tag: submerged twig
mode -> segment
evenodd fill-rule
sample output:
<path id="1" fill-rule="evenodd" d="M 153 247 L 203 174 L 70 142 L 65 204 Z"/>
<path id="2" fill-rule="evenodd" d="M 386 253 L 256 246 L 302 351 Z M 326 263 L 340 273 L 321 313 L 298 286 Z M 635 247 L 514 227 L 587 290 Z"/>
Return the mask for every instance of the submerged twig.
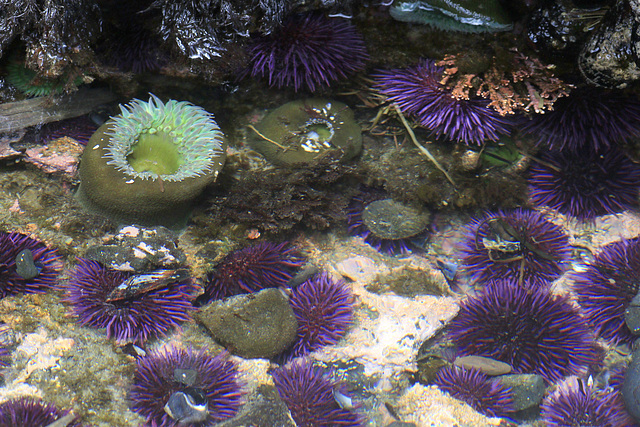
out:
<path id="1" fill-rule="evenodd" d="M 444 169 L 430 152 L 423 146 L 418 142 L 416 137 L 413 131 L 410 126 L 406 120 L 399 107 L 394 103 L 393 105 L 396 111 L 407 131 L 412 141 L 417 147 L 445 176 L 451 184 L 455 187 L 456 185 L 452 178 L 449 176 L 448 172 Z"/>
<path id="2" fill-rule="evenodd" d="M 285 147 L 277 142 L 269 138 L 264 135 L 253 126 L 254 125 L 249 124 L 248 127 L 249 128 L 255 132 L 259 136 L 265 140 L 269 142 L 286 151 L 288 147 Z"/>

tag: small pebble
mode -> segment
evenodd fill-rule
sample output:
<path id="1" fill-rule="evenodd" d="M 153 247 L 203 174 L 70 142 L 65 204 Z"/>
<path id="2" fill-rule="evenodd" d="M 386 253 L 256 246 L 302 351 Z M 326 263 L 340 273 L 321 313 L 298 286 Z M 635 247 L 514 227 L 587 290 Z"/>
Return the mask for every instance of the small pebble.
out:
<path id="1" fill-rule="evenodd" d="M 513 410 L 519 411 L 538 406 L 542 400 L 545 394 L 545 383 L 542 376 L 533 374 L 511 374 L 502 376 L 496 378 L 496 381 L 500 381 L 504 386 L 511 387 L 513 400 Z"/>
<path id="2" fill-rule="evenodd" d="M 40 274 L 40 270 L 36 265 L 34 261 L 33 254 L 30 249 L 25 249 L 18 253 L 15 259 L 16 269 L 16 273 L 21 277 L 26 280 L 30 280 L 36 277 Z"/>
<path id="3" fill-rule="evenodd" d="M 633 335 L 640 335 L 640 293 L 634 297 L 625 311 L 625 322 L 628 328 Z"/>
<path id="4" fill-rule="evenodd" d="M 461 357 L 457 357 L 453 365 L 467 369 L 477 369 L 487 375 L 494 376 L 508 374 L 512 371 L 512 367 L 506 363 L 489 358 L 480 356 L 465 356 Z"/>
<path id="5" fill-rule="evenodd" d="M 627 367 L 621 389 L 621 393 L 628 413 L 634 418 L 636 422 L 640 422 L 640 350 L 636 349 L 633 353 L 631 361 Z"/>

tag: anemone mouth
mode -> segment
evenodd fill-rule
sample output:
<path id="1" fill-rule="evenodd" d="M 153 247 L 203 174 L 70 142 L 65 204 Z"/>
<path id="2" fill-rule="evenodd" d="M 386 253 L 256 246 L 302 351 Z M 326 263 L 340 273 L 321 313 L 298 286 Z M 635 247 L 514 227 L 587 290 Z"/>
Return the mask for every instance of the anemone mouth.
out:
<path id="1" fill-rule="evenodd" d="M 121 105 L 121 114 L 113 118 L 111 127 L 106 133 L 110 138 L 104 158 L 108 159 L 107 164 L 112 165 L 118 170 L 134 178 L 149 179 L 160 178 L 164 181 L 179 181 L 204 175 L 212 171 L 216 163 L 215 159 L 223 155 L 223 135 L 214 119 L 213 115 L 202 108 L 185 101 L 170 100 L 165 104 L 156 95 L 151 94 L 148 102 L 136 99 L 125 105 Z"/>

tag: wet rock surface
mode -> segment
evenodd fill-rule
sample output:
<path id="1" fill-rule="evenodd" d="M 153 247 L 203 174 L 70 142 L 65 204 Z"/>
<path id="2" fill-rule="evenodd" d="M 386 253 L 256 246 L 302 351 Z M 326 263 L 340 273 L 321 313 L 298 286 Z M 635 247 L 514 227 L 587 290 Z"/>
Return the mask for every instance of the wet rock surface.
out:
<path id="1" fill-rule="evenodd" d="M 241 410 L 234 418 L 216 425 L 220 427 L 268 426 L 289 427 L 296 427 L 295 422 L 291 419 L 288 409 L 277 393 L 275 387 L 268 385 L 263 385 L 258 388 L 256 393 L 248 398 L 247 403 L 243 406 Z"/>
<path id="2" fill-rule="evenodd" d="M 634 297 L 625 311 L 625 322 L 627 327 L 633 335 L 640 335 L 640 293 Z"/>
<path id="3" fill-rule="evenodd" d="M 287 299 L 280 290 L 271 288 L 252 294 L 235 296 L 222 300 L 214 301 L 201 308 L 194 316 L 200 323 L 204 325 L 214 338 L 234 354 L 247 358 L 268 358 L 278 355 L 294 343 L 297 336 L 297 321 Z"/>
<path id="4" fill-rule="evenodd" d="M 133 225 L 120 228 L 115 236 L 103 244 L 89 247 L 85 256 L 89 259 L 100 262 L 104 266 L 122 271 L 143 272 L 159 269 L 170 269 L 178 267 L 186 261 L 185 253 L 176 246 L 177 238 L 173 232 L 164 227 L 145 228 Z"/>
<path id="5" fill-rule="evenodd" d="M 583 77 L 591 84 L 604 87 L 623 89 L 640 78 L 640 71 L 638 53 L 640 46 L 640 29 L 637 23 L 640 18 L 640 1 L 620 0 L 607 13 L 602 20 L 599 27 L 586 42 L 580 53 L 578 64 Z"/>
<path id="6" fill-rule="evenodd" d="M 545 384 L 542 376 L 531 374 L 512 374 L 501 376 L 497 378 L 504 386 L 511 387 L 513 400 L 513 410 L 520 411 L 538 406 L 544 397 L 545 391 Z"/>

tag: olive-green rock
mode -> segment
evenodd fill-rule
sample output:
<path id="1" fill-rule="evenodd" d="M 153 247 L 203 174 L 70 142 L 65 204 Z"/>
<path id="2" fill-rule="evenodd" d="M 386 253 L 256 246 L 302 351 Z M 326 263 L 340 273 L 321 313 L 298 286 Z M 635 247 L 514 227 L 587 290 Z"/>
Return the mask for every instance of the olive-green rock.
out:
<path id="1" fill-rule="evenodd" d="M 253 294 L 240 295 L 212 302 L 201 308 L 194 316 L 196 320 L 205 326 L 216 340 L 234 354 L 247 358 L 269 358 L 280 354 L 294 343 L 297 337 L 297 322 L 294 314 L 286 297 L 279 289 L 269 288 Z"/>

